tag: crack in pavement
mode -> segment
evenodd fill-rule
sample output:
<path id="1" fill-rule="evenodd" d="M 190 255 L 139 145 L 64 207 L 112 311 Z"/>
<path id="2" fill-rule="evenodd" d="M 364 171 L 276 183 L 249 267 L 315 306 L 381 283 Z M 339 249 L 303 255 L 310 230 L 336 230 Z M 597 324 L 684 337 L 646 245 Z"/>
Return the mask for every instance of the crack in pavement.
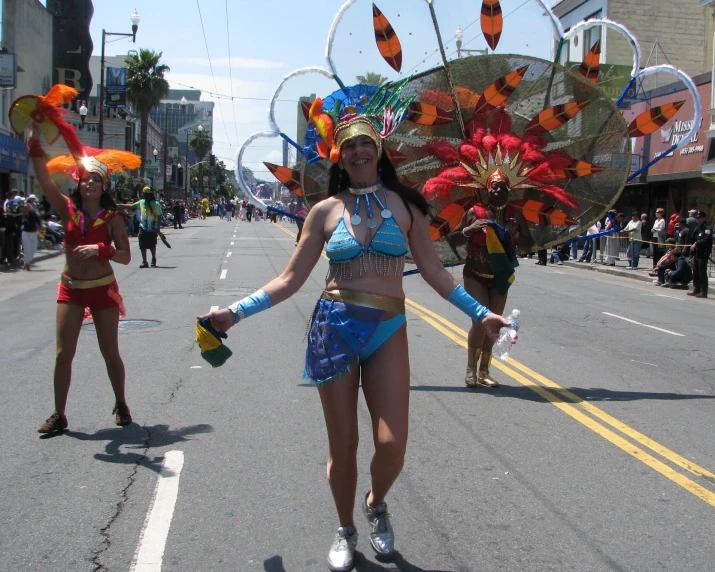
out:
<path id="1" fill-rule="evenodd" d="M 115 523 L 122 513 L 125 505 L 129 499 L 129 491 L 135 482 L 139 468 L 144 460 L 147 459 L 147 454 L 151 446 L 150 442 L 152 437 L 149 429 L 145 426 L 143 427 L 147 434 L 147 438 L 143 440 L 144 448 L 139 457 L 135 462 L 133 469 L 127 479 L 127 485 L 122 489 L 120 500 L 116 503 L 114 512 L 105 526 L 100 529 L 100 533 L 102 539 L 99 547 L 92 551 L 93 556 L 90 561 L 95 567 L 93 572 L 109 572 L 109 569 L 102 563 L 101 558 L 109 549 L 111 545 L 110 533 L 112 525 Z"/>

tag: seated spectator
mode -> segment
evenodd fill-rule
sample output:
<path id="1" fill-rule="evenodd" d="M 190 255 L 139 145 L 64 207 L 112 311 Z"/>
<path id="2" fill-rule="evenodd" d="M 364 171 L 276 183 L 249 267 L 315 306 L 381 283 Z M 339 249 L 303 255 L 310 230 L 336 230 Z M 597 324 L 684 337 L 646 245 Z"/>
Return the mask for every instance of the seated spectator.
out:
<path id="1" fill-rule="evenodd" d="M 665 240 L 665 245 L 667 249 L 666 253 L 659 259 L 657 263 L 653 268 L 649 275 L 654 276 L 659 276 L 659 271 L 662 265 L 666 268 L 674 267 L 674 261 L 672 260 L 671 253 L 676 247 L 676 242 L 674 238 L 670 238 Z"/>
<path id="2" fill-rule="evenodd" d="M 551 253 L 549 262 L 553 264 L 553 263 L 557 263 L 559 265 L 563 265 L 562 261 L 569 260 L 569 246 L 564 244 L 565 245 L 558 245 L 554 246 Z"/>
<path id="3" fill-rule="evenodd" d="M 684 249 L 676 248 L 671 251 L 671 258 L 675 260 L 675 268 L 671 270 L 665 270 L 663 274 L 662 286 L 668 288 L 688 289 L 688 285 L 692 280 L 693 276 L 691 268 L 684 253 Z"/>

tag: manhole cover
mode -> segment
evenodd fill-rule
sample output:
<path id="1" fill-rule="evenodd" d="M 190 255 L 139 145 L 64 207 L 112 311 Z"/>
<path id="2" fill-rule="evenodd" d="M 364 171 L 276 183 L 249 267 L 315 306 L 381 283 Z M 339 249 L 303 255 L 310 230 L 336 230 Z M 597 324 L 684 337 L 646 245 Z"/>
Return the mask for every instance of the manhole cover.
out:
<path id="1" fill-rule="evenodd" d="M 124 330 L 129 331 L 145 329 L 161 325 L 162 322 L 155 320 L 144 320 L 124 319 L 120 319 L 118 330 Z M 95 326 L 93 322 L 82 325 L 82 329 L 86 330 L 95 331 Z"/>

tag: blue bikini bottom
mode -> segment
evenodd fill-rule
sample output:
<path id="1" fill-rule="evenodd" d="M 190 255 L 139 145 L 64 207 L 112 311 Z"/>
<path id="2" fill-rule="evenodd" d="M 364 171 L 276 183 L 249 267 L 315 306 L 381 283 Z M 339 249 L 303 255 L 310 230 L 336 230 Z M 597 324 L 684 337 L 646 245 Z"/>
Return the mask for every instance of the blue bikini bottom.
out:
<path id="1" fill-rule="evenodd" d="M 344 375 L 353 364 L 358 364 L 365 361 L 395 333 L 406 321 L 404 313 L 404 299 L 346 290 L 332 290 L 324 292 L 316 305 L 307 334 L 308 342 L 306 353 L 304 377 L 319 385 L 325 382 Z M 393 316 L 385 320 L 386 313 Z"/>

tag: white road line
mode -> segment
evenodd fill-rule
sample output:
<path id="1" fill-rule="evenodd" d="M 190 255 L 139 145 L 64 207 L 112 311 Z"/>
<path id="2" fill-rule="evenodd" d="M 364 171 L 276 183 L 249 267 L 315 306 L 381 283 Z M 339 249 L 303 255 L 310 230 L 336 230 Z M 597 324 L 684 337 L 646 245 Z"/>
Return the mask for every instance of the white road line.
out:
<path id="1" fill-rule="evenodd" d="M 639 363 L 651 366 L 658 367 L 658 366 L 659 365 L 651 363 L 632 359 L 630 361 L 635 363 Z"/>
<path id="2" fill-rule="evenodd" d="M 659 331 L 672 335 L 680 337 L 685 337 L 685 335 L 653 326 L 645 324 L 620 316 L 607 312 L 602 312 L 603 314 L 629 322 L 638 325 Z"/>
<path id="3" fill-rule="evenodd" d="M 161 572 L 162 562 L 168 535 L 178 494 L 180 474 L 184 463 L 184 455 L 182 451 L 174 450 L 166 453 L 153 499 L 139 539 L 139 545 L 129 572 Z"/>
<path id="4" fill-rule="evenodd" d="M 223 269 L 221 272 L 220 277 L 221 280 L 225 279 L 227 274 L 227 269 Z"/>
<path id="5" fill-rule="evenodd" d="M 236 237 L 236 235 L 234 235 L 231 237 L 235 239 Z"/>
<path id="6" fill-rule="evenodd" d="M 218 310 L 219 308 L 219 306 L 215 305 L 217 306 L 211 306 L 210 308 L 210 312 L 213 312 Z"/>
<path id="7" fill-rule="evenodd" d="M 230 242 L 230 246 L 234 246 L 235 243 L 234 242 Z"/>
<path id="8" fill-rule="evenodd" d="M 226 257 L 228 258 L 232 256 L 232 252 L 230 250 L 228 253 L 227 251 Z"/>
<path id="9" fill-rule="evenodd" d="M 662 294 L 641 294 L 641 296 L 652 297 L 664 297 L 680 301 L 684 301 L 682 300 L 684 299 L 673 296 Z"/>

